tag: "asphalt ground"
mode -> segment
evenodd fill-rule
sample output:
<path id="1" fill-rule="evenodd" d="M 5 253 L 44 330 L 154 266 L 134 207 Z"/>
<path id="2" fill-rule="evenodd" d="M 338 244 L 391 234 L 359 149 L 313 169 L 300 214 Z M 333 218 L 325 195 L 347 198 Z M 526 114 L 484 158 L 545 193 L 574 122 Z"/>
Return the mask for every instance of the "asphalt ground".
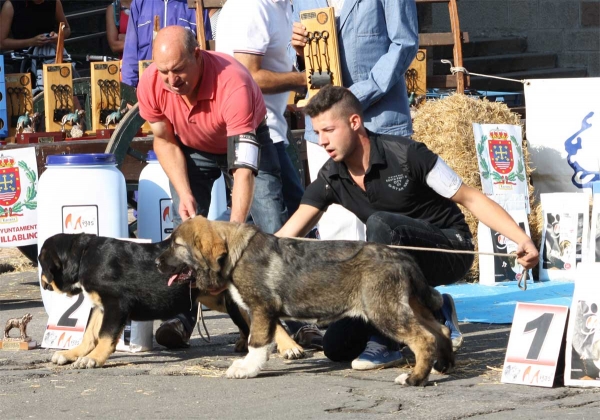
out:
<path id="1" fill-rule="evenodd" d="M 171 351 L 155 344 L 152 351 L 141 353 L 114 353 L 103 368 L 83 370 L 51 364 L 53 350 L 40 348 L 18 352 L 0 351 L 0 419 L 153 419 L 194 418 L 221 419 L 381 419 L 392 418 L 423 419 L 597 419 L 600 412 L 600 390 L 595 388 L 572 388 L 561 386 L 547 388 L 502 384 L 500 378 L 511 325 L 460 324 L 466 340 L 458 354 L 456 370 L 448 375 L 431 375 L 429 386 L 416 388 L 403 387 L 393 383 L 399 373 L 407 372 L 414 359 L 405 348 L 408 364 L 404 367 L 362 372 L 353 371 L 348 363 L 332 363 L 321 352 L 311 351 L 304 360 L 286 361 L 274 352 L 258 379 L 232 380 L 225 377 L 226 369 L 239 354 L 233 353 L 233 346 L 238 336 L 236 328 L 227 316 L 211 311 L 204 311 L 206 322 L 212 341 L 205 343 L 195 331 L 188 350 Z M 36 270 L 26 267 L 24 271 L 0 274 L 0 322 L 30 312 L 33 316 L 27 333 L 40 343 L 48 320 L 40 296 Z"/>

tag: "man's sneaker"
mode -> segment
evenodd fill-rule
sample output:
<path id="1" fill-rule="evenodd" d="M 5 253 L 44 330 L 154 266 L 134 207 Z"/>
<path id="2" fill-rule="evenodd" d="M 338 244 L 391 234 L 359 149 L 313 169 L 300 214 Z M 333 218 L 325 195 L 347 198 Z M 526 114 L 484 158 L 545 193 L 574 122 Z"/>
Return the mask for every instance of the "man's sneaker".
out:
<path id="1" fill-rule="evenodd" d="M 190 347 L 190 339 L 191 333 L 186 330 L 181 320 L 177 318 L 173 318 L 162 323 L 157 330 L 155 334 L 155 338 L 157 343 L 170 349 L 186 348 Z"/>
<path id="2" fill-rule="evenodd" d="M 317 326 L 313 324 L 308 324 L 302 326 L 292 337 L 297 344 L 304 348 L 308 348 L 316 350 L 323 350 L 323 334 Z"/>
<path id="3" fill-rule="evenodd" d="M 444 318 L 444 325 L 450 329 L 453 351 L 455 352 L 459 350 L 463 343 L 463 336 L 459 329 L 459 327 L 456 310 L 453 298 L 448 294 L 442 294 L 443 300 L 443 306 L 442 304 L 441 312 Z"/>
<path id="4" fill-rule="evenodd" d="M 351 365 L 353 370 L 368 370 L 384 368 L 395 366 L 402 364 L 404 360 L 402 353 L 399 351 L 395 351 L 389 350 L 387 346 L 379 343 L 372 338 L 368 342 L 365 349 L 357 358 L 353 360 Z"/>

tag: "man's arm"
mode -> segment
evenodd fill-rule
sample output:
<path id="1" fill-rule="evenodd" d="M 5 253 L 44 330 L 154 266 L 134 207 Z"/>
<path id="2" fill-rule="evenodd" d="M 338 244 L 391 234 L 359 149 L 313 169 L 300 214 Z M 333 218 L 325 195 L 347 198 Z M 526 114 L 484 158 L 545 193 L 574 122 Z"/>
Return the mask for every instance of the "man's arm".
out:
<path id="1" fill-rule="evenodd" d="M 391 42 L 387 53 L 381 56 L 372 68 L 368 78 L 354 84 L 349 88 L 359 100 L 364 111 L 387 93 L 403 76 L 416 55 L 418 48 L 418 27 L 415 0 L 383 0 L 386 19 L 386 28 L 381 29 L 387 31 L 388 37 Z"/>
<path id="2" fill-rule="evenodd" d="M 231 194 L 232 201 L 232 205 L 230 221 L 233 222 L 245 223 L 250 210 L 253 198 L 254 186 L 254 175 L 250 169 L 244 168 L 237 168 L 232 171 L 234 182 Z"/>
<path id="3" fill-rule="evenodd" d="M 537 249 L 527 234 L 522 230 L 505 210 L 478 190 L 464 184 L 463 183 L 451 200 L 462 205 L 470 211 L 482 222 L 487 226 L 507 237 L 518 244 L 517 254 L 519 263 L 525 268 L 529 269 L 533 267 L 537 264 L 539 255 Z"/>
<path id="4" fill-rule="evenodd" d="M 139 17 L 138 5 L 136 0 L 131 2 L 130 11 L 130 15 L 127 28 L 123 52 L 121 69 L 122 75 L 122 82 L 130 86 L 137 87 L 139 79 L 138 71 L 138 42 L 137 25 Z"/>
<path id="5" fill-rule="evenodd" d="M 170 122 L 166 119 L 162 121 L 150 123 L 154 136 L 153 147 L 161 166 L 167 175 L 171 183 L 174 187 L 180 199 L 180 203 L 178 211 L 183 221 L 196 215 L 197 205 L 192 193 L 188 177 L 186 163 L 184 155 L 175 138 L 173 128 Z"/>
<path id="6" fill-rule="evenodd" d="M 293 71 L 280 73 L 270 71 L 262 68 L 262 64 L 263 56 L 255 54 L 239 53 L 234 53 L 234 57 L 248 69 L 255 81 L 261 89 L 264 94 L 273 94 L 291 91 L 302 91 L 306 86 L 306 76 L 302 73 Z"/>
<path id="7" fill-rule="evenodd" d="M 301 204 L 298 209 L 289 219 L 279 231 L 275 233 L 275 236 L 282 237 L 305 237 L 317 223 L 323 214 L 324 213 L 317 208 L 306 204 Z"/>
<path id="8" fill-rule="evenodd" d="M 60 0 L 57 0 L 56 5 L 55 18 L 57 22 L 61 22 L 65 24 L 65 28 L 63 29 L 63 33 L 64 39 L 70 38 L 71 32 L 70 26 L 65 15 L 64 10 L 62 4 Z"/>

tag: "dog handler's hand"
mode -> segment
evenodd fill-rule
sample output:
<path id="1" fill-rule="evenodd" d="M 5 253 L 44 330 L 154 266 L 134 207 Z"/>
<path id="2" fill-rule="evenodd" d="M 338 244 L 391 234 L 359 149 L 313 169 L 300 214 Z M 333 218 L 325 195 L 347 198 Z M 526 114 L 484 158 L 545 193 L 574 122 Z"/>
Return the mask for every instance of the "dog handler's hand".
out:
<path id="1" fill-rule="evenodd" d="M 189 195 L 180 196 L 179 210 L 178 209 L 182 222 L 188 220 L 186 219 L 192 218 L 196 216 L 197 204 L 195 199 L 194 199 L 193 195 L 189 194 Z"/>
<path id="2" fill-rule="evenodd" d="M 304 47 L 308 41 L 307 37 L 308 33 L 304 25 L 299 22 L 294 22 L 292 35 L 291 42 L 292 47 L 296 50 L 297 55 L 302 56 L 304 55 Z"/>
<path id="3" fill-rule="evenodd" d="M 534 267 L 538 263 L 539 255 L 538 251 L 532 241 L 528 237 L 528 239 L 518 244 L 517 254 L 518 258 L 517 260 L 520 265 L 525 269 L 530 269 Z"/>

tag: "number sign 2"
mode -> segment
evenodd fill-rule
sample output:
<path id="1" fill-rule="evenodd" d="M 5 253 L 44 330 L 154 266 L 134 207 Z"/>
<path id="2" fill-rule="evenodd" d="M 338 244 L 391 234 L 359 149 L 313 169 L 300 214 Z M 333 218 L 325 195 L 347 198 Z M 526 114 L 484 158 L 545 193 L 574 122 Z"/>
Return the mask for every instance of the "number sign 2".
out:
<path id="1" fill-rule="evenodd" d="M 501 382 L 519 384 L 548 387 L 552 387 L 565 328 L 568 312 L 568 307 L 564 306 L 527 303 L 518 302 L 515 311 L 503 370 Z"/>
<path id="2" fill-rule="evenodd" d="M 85 299 L 83 293 L 71 298 L 64 295 L 56 295 L 56 303 L 52 307 L 52 311 L 49 317 L 46 329 L 41 346 L 45 348 L 50 348 L 69 349 L 80 344 L 89 318 L 92 305 L 90 299 Z"/>

